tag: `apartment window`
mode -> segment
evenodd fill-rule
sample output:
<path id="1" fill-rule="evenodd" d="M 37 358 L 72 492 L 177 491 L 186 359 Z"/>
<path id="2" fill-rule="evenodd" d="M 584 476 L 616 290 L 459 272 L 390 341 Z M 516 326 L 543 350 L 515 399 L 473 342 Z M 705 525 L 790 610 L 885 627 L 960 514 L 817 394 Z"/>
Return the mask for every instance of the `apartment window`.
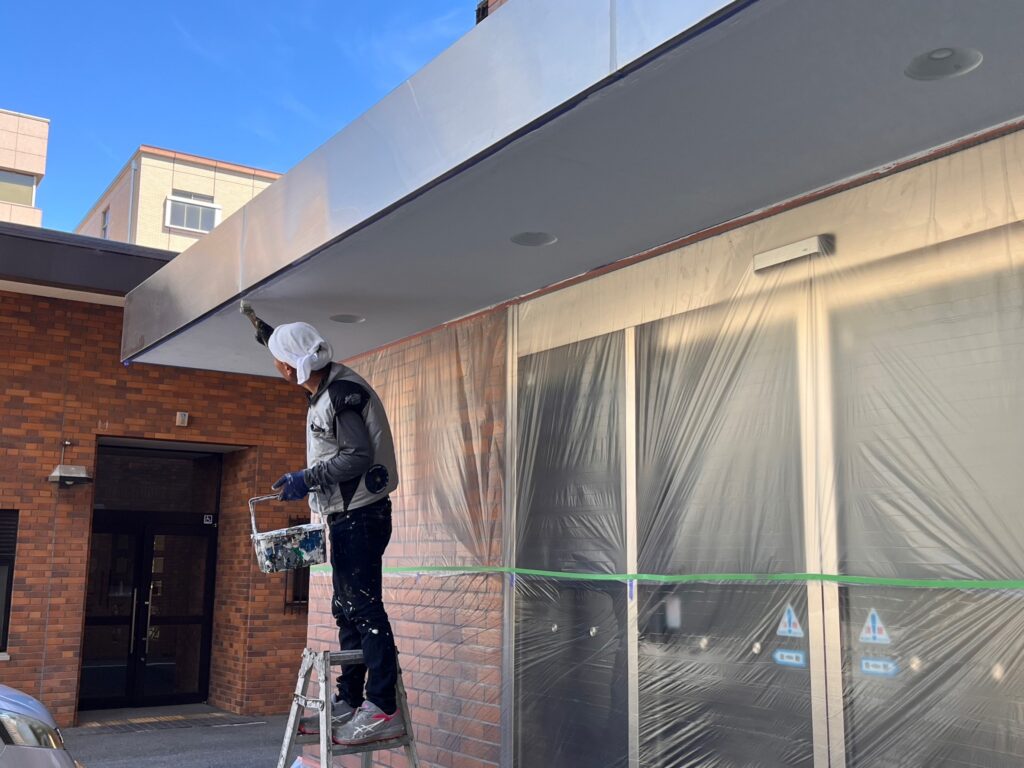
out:
<path id="1" fill-rule="evenodd" d="M 6 650 L 7 645 L 15 552 L 17 538 L 18 512 L 11 510 L 0 510 L 0 651 Z"/>
<path id="2" fill-rule="evenodd" d="M 167 199 L 165 215 L 165 225 L 171 228 L 182 229 L 197 232 L 209 232 L 219 223 L 221 206 L 215 205 L 212 196 L 172 188 L 172 193 Z"/>
<path id="3" fill-rule="evenodd" d="M 0 201 L 27 206 L 34 206 L 35 184 L 35 177 L 29 174 L 24 174 L 0 169 Z"/>
<path id="4" fill-rule="evenodd" d="M 101 237 L 104 239 L 109 239 L 110 210 L 108 206 L 101 214 Z"/>

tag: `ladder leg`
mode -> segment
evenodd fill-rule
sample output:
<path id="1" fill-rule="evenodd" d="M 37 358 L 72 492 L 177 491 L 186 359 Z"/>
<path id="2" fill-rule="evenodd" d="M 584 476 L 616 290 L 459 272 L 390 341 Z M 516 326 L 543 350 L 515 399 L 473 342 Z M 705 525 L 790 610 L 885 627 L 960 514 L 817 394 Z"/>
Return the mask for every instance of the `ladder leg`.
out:
<path id="1" fill-rule="evenodd" d="M 409 768 L 418 768 L 418 760 L 415 748 L 415 737 L 405 689 L 400 665 L 399 664 L 397 669 L 396 690 L 396 697 L 398 705 L 402 712 L 402 717 L 408 741 L 404 748 Z"/>
<path id="2" fill-rule="evenodd" d="M 316 654 L 320 699 L 323 705 L 320 712 L 320 758 L 321 768 L 331 768 L 332 760 L 331 711 L 330 651 L 326 651 Z"/>
<path id="3" fill-rule="evenodd" d="M 361 768 L 372 768 L 373 762 L 372 752 L 363 752 L 361 758 Z"/>
<path id="4" fill-rule="evenodd" d="M 300 708 L 298 696 L 304 696 L 308 689 L 314 661 L 308 649 L 304 651 L 296 686 L 295 693 L 290 710 L 281 752 L 277 764 L 277 768 L 285 768 L 294 744 L 297 732 Z"/>

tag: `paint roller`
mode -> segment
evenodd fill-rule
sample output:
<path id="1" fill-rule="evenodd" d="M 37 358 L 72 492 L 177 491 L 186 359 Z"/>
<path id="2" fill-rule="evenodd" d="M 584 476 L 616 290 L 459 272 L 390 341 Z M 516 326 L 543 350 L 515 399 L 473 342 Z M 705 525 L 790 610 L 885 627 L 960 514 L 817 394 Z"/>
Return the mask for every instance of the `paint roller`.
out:
<path id="1" fill-rule="evenodd" d="M 267 346 L 270 337 L 273 332 L 274 328 L 258 317 L 250 304 L 246 300 L 241 300 L 240 305 L 240 312 L 249 319 L 256 331 L 255 336 L 256 340 L 263 346 Z"/>

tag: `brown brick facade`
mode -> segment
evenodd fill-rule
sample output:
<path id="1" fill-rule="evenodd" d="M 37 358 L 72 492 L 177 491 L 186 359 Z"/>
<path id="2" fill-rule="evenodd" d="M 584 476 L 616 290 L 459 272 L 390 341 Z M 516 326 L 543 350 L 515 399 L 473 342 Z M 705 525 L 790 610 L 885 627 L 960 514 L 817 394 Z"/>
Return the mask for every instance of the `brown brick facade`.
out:
<path id="1" fill-rule="evenodd" d="M 394 534 L 385 558 L 385 567 L 425 567 L 496 565 L 501 561 L 501 524 L 504 500 L 506 329 L 504 312 L 496 312 L 411 339 L 350 362 L 377 389 L 389 412 L 399 453 L 400 487 L 394 496 Z M 430 572 L 385 575 L 384 600 L 394 627 L 417 737 L 421 765 L 451 768 L 488 768 L 499 764 L 503 595 L 502 574 L 451 574 Z M 328 573 L 312 573 L 309 633 L 311 647 L 337 647 L 337 633 L 330 611 L 331 583 Z M 377 754 L 377 765 L 405 766 L 401 751 Z"/>
<path id="2" fill-rule="evenodd" d="M 303 463 L 304 398 L 292 385 L 273 379 L 141 365 L 125 368 L 119 361 L 122 312 L 119 308 L 0 292 L 0 509 L 17 509 L 20 514 L 7 660 L 0 660 L 0 681 L 42 698 L 63 726 L 75 718 L 94 489 L 90 484 L 59 490 L 45 479 L 59 460 L 61 439 L 72 440 L 65 461 L 95 469 L 97 438 L 113 436 L 248 446 L 224 457 L 210 695 L 210 702 L 237 712 L 263 714 L 285 710 L 306 631 L 306 615 L 285 612 L 283 575 L 265 576 L 257 570 L 251 548 L 246 499 L 265 491 L 276 476 Z M 283 505 L 264 514 L 263 527 L 283 527 L 295 511 Z M 177 410 L 191 413 L 187 429 L 173 426 Z"/>
<path id="3" fill-rule="evenodd" d="M 65 726 L 75 717 L 94 486 L 58 490 L 45 479 L 59 459 L 61 439 L 74 441 L 66 460 L 94 470 L 97 439 L 106 435 L 249 446 L 223 456 L 210 703 L 238 712 L 264 714 L 286 710 L 303 643 L 326 647 L 338 641 L 330 610 L 330 574 L 313 573 L 309 617 L 285 612 L 283 575 L 264 576 L 254 567 L 246 499 L 265 491 L 274 478 L 302 463 L 304 397 L 291 385 L 271 379 L 141 365 L 126 368 L 118 362 L 121 313 L 118 309 L 0 292 L 0 342 L 7 351 L 0 388 L 0 508 L 21 511 L 7 662 L 0 660 L 0 680 L 40 697 Z M 379 391 L 389 410 L 399 451 L 401 487 L 395 497 L 395 531 L 386 566 L 499 565 L 504 494 L 505 315 L 499 312 L 424 335 L 351 362 Z M 503 578 L 500 574 L 388 574 L 384 596 L 395 627 L 423 765 L 465 768 L 493 767 L 499 763 Z M 300 505 L 261 508 L 261 528 L 284 527 Z M 401 753 L 380 755 L 379 765 L 404 765 Z M 190 412 L 190 427 L 173 427 L 178 410 Z"/>

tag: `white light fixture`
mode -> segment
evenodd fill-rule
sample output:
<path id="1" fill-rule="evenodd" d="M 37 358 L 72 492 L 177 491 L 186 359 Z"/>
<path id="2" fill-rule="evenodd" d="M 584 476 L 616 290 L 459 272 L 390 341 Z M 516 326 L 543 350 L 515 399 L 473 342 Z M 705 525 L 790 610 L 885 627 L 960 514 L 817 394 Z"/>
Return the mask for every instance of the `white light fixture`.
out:
<path id="1" fill-rule="evenodd" d="M 359 324 L 365 322 L 366 317 L 354 314 L 343 313 L 330 316 L 331 321 L 344 324 Z"/>
<path id="2" fill-rule="evenodd" d="M 550 233 L 538 231 L 526 231 L 513 235 L 510 239 L 514 244 L 525 247 L 542 247 L 551 245 L 557 242 L 558 238 Z"/>
<path id="3" fill-rule="evenodd" d="M 802 258 L 831 254 L 834 249 L 834 238 L 830 235 L 819 235 L 753 255 L 753 268 L 755 272 L 780 264 Z"/>
<path id="4" fill-rule="evenodd" d="M 978 67 L 982 62 L 983 56 L 979 51 L 969 48 L 941 47 L 926 52 L 914 57 L 905 70 L 905 75 L 913 80 L 928 81 L 950 79 L 970 72 Z"/>
<path id="5" fill-rule="evenodd" d="M 51 473 L 48 478 L 49 482 L 56 483 L 60 486 L 68 487 L 93 482 L 84 466 L 64 464 L 64 455 L 66 447 L 72 446 L 72 442 L 68 440 L 62 441 L 60 462 Z"/>

